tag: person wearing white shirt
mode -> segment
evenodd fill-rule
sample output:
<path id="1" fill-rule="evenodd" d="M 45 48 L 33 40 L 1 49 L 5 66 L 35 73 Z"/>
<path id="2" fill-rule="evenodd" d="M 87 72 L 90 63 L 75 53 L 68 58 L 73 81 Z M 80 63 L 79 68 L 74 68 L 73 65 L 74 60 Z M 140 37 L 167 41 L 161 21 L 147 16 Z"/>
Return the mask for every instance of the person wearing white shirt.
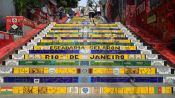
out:
<path id="1" fill-rule="evenodd" d="M 94 18 L 95 11 L 94 10 L 90 5 L 89 10 L 89 16 L 90 20 L 92 18 Z"/>
<path id="2" fill-rule="evenodd" d="M 96 9 L 97 9 L 97 15 L 100 16 L 101 16 L 101 7 L 98 5 Z"/>

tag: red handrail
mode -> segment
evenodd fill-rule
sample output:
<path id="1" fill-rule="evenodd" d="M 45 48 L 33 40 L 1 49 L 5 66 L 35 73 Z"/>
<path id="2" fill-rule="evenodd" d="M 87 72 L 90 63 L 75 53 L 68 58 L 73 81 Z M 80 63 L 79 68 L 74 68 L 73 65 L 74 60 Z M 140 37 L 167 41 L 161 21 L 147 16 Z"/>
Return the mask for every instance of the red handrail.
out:
<path id="1" fill-rule="evenodd" d="M 36 27 L 36 28 L 29 32 L 25 34 L 27 35 L 25 35 L 16 41 L 0 49 L 0 62 L 1 62 L 7 58 L 7 56 L 8 56 L 13 53 L 16 49 L 18 49 L 23 45 L 29 41 L 32 37 L 38 34 L 41 30 L 47 26 L 47 24 L 40 24 L 40 25 Z"/>

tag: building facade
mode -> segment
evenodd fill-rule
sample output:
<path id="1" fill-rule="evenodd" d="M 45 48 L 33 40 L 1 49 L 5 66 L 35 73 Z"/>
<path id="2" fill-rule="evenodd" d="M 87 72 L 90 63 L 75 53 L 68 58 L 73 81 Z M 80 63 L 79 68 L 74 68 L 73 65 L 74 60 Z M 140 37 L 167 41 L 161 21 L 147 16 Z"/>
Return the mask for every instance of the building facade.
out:
<path id="1" fill-rule="evenodd" d="M 13 1 L 14 0 L 0 0 L 0 16 L 1 18 L 5 18 L 7 16 L 12 16 L 16 15 L 15 12 L 15 7 Z"/>
<path id="2" fill-rule="evenodd" d="M 0 0 L 0 31 L 6 31 L 5 28 L 6 24 L 5 26 L 6 21 L 6 19 L 5 21 L 6 16 L 15 16 L 16 15 L 15 8 L 14 3 L 13 5 L 13 0 Z"/>

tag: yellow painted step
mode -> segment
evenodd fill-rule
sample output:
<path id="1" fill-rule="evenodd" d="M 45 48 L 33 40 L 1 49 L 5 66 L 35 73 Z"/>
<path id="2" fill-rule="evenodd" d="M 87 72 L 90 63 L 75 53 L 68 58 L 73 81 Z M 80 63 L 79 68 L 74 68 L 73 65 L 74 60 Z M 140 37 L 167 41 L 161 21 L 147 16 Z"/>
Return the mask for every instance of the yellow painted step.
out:
<path id="1" fill-rule="evenodd" d="M 113 69 L 111 68 L 92 68 L 92 74 L 113 74 Z"/>
<path id="2" fill-rule="evenodd" d="M 68 46 L 53 45 L 49 46 L 35 46 L 34 45 L 33 50 L 136 50 L 136 46 L 116 46 L 112 45 L 108 46 L 70 46 L 72 45 Z"/>

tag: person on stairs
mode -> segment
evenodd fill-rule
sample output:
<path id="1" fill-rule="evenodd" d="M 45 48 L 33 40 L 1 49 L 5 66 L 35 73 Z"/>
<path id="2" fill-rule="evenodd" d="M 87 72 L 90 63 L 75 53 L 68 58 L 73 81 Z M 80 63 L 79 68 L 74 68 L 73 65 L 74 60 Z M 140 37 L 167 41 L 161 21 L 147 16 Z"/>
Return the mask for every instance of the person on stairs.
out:
<path id="1" fill-rule="evenodd" d="M 61 7 L 58 9 L 59 13 L 59 19 L 61 20 L 63 17 L 64 11 L 65 11 L 63 7 Z"/>
<path id="2" fill-rule="evenodd" d="M 89 5 L 89 9 L 88 7 L 89 13 L 89 17 L 90 21 L 94 23 L 94 20 L 95 10 L 94 10 L 92 5 Z"/>

